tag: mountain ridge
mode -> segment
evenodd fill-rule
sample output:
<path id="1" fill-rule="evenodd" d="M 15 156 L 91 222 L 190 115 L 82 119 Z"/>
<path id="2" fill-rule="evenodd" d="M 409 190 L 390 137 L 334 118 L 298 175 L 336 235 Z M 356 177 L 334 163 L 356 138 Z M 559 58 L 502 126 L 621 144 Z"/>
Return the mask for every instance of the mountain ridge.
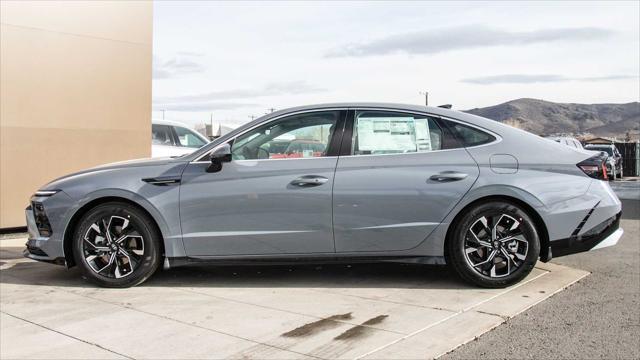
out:
<path id="1" fill-rule="evenodd" d="M 628 134 L 631 139 L 640 139 L 640 102 L 588 104 L 572 103 L 557 103 L 540 99 L 520 98 L 496 105 L 466 110 L 464 112 L 485 117 L 497 121 L 543 136 L 564 134 L 583 138 L 588 137 L 610 137 L 625 138 Z"/>

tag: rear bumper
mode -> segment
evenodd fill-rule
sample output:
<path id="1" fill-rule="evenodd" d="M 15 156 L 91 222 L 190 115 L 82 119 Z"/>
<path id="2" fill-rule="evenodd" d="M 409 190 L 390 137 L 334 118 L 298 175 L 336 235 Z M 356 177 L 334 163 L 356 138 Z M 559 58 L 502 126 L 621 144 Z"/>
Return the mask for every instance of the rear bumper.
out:
<path id="1" fill-rule="evenodd" d="M 613 217 L 606 220 L 589 231 L 581 235 L 573 236 L 566 239 L 562 239 L 551 242 L 552 257 L 557 257 L 593 250 L 615 245 L 619 240 L 623 233 L 623 229 L 619 227 L 622 212 L 619 212 Z"/>

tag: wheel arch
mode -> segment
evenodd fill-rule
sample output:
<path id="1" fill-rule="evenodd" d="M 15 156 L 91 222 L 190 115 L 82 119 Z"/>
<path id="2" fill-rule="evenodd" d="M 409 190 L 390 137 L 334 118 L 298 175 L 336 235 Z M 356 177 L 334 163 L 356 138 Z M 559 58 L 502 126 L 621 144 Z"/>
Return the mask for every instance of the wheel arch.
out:
<path id="1" fill-rule="evenodd" d="M 445 237 L 444 246 L 444 255 L 448 260 L 448 244 L 449 240 L 452 235 L 454 226 L 466 212 L 471 208 L 481 203 L 484 203 L 490 201 L 500 201 L 514 204 L 522 208 L 533 220 L 537 230 L 539 231 L 540 243 L 540 257 L 541 261 L 546 262 L 551 259 L 551 254 L 549 248 L 549 236 L 546 224 L 538 212 L 533 207 L 522 200 L 512 196 L 504 195 L 489 195 L 474 200 L 463 207 L 455 216 L 448 227 Z"/>
<path id="2" fill-rule="evenodd" d="M 84 204 L 74 212 L 67 224 L 64 231 L 63 242 L 64 256 L 68 268 L 75 266 L 75 262 L 73 254 L 73 235 L 80 219 L 90 210 L 102 204 L 110 202 L 121 202 L 135 207 L 149 216 L 161 237 L 160 241 L 161 253 L 164 258 L 165 254 L 165 237 L 159 225 L 158 221 L 144 206 L 128 198 L 117 196 L 106 196 L 96 198 Z"/>

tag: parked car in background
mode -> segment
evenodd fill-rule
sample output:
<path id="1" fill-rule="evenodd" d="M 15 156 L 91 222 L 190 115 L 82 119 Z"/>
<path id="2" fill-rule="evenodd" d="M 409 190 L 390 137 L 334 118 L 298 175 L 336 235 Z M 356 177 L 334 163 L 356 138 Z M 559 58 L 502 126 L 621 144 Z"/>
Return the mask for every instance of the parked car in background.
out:
<path id="1" fill-rule="evenodd" d="M 185 125 L 177 122 L 153 119 L 152 122 L 152 157 L 174 157 L 188 154 L 208 143 L 208 139 L 199 133 L 189 128 Z"/>
<path id="2" fill-rule="evenodd" d="M 590 176 L 596 178 L 604 180 L 608 180 L 609 178 L 607 169 L 607 165 L 609 157 L 607 153 L 603 151 L 594 153 L 597 154 L 582 162 L 579 166 L 582 170 Z"/>
<path id="3" fill-rule="evenodd" d="M 581 163 L 581 169 L 593 177 L 605 180 L 608 180 L 607 166 L 609 157 L 607 153 L 602 151 L 594 151 L 594 156 Z M 551 136 L 546 138 L 571 148 L 580 149 L 584 149 L 580 141 L 571 137 L 559 137 Z"/>
<path id="4" fill-rule="evenodd" d="M 24 255 L 32 259 L 79 267 L 85 277 L 105 287 L 126 287 L 142 283 L 158 269 L 194 264 L 264 263 L 358 261 L 402 261 L 427 264 L 448 264 L 464 279 L 481 287 L 504 287 L 518 282 L 530 273 L 537 261 L 614 245 L 624 233 L 620 227 L 621 203 L 606 182 L 594 177 L 586 167 L 595 153 L 568 147 L 489 119 L 461 112 L 424 106 L 371 103 L 342 103 L 299 107 L 276 111 L 246 124 L 183 157 L 133 161 L 111 164 L 62 177 L 36 191 L 26 212 L 29 236 Z"/>
<path id="5" fill-rule="evenodd" d="M 606 163 L 608 176 L 612 179 L 621 178 L 623 177 L 623 160 L 622 156 L 614 144 L 609 145 L 605 144 L 586 144 L 585 149 L 589 150 L 605 152 L 609 155 Z"/>
<path id="6" fill-rule="evenodd" d="M 584 149 L 580 141 L 574 138 L 570 137 L 547 137 L 547 139 L 552 140 L 564 145 L 580 149 Z"/>

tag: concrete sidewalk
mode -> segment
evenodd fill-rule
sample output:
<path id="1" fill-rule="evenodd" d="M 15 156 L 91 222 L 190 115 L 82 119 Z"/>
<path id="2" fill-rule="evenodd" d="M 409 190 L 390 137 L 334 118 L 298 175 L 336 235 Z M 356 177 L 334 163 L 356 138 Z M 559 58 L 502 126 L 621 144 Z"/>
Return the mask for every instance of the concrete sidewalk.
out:
<path id="1" fill-rule="evenodd" d="M 78 271 L 30 261 L 20 257 L 24 239 L 1 240 L 0 293 L 0 358 L 343 358 L 435 358 L 473 339 L 586 276 L 587 272 L 553 264 L 541 264 L 522 283 L 507 289 L 488 290 L 471 287 L 461 282 L 444 268 L 391 264 L 364 265 L 179 268 L 161 272 L 144 285 L 129 289 L 104 289 L 95 287 L 82 280 Z"/>

